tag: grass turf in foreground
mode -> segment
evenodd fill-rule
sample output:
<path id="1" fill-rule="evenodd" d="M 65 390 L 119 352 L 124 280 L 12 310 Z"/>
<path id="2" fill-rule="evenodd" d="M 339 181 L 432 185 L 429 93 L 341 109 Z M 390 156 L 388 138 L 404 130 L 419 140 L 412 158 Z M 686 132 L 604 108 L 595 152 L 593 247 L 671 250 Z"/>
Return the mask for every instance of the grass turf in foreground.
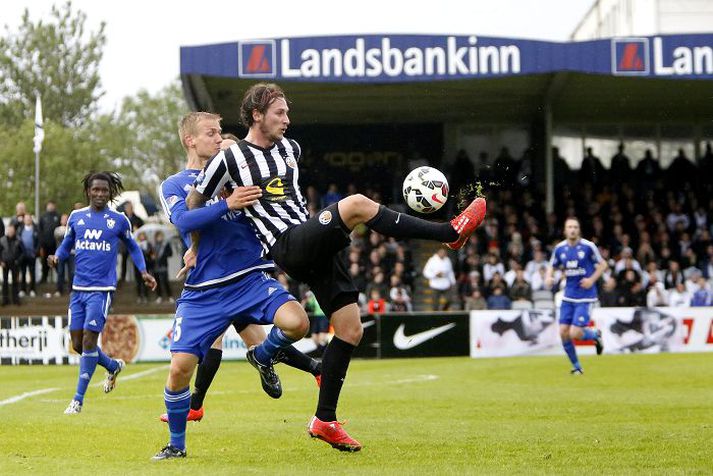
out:
<path id="1" fill-rule="evenodd" d="M 168 441 L 167 427 L 157 420 L 163 409 L 162 391 L 167 371 L 165 365 L 132 365 L 121 375 L 116 390 L 105 396 L 99 387 L 102 372 L 96 372 L 81 415 L 67 416 L 62 413 L 73 394 L 77 367 L 0 367 L 0 401 L 26 392 L 47 388 L 60 389 L 0 406 L 0 474 L 148 474 L 169 472 L 175 474 L 349 474 L 616 473 L 701 474 L 713 472 L 711 442 L 713 435 L 713 356 L 702 354 L 659 354 L 583 357 L 584 377 L 570 377 L 565 356 L 475 360 L 467 358 L 353 361 L 340 402 L 339 416 L 350 420 L 346 428 L 365 448 L 357 454 L 343 454 L 306 434 L 306 424 L 314 411 L 318 390 L 310 376 L 278 365 L 286 392 L 277 402 L 262 393 L 256 372 L 244 362 L 224 362 L 206 400 L 206 416 L 202 422 L 188 424 L 188 459 L 152 463 L 149 458 Z M 132 375 L 148 371 L 140 378 L 126 379 Z"/>

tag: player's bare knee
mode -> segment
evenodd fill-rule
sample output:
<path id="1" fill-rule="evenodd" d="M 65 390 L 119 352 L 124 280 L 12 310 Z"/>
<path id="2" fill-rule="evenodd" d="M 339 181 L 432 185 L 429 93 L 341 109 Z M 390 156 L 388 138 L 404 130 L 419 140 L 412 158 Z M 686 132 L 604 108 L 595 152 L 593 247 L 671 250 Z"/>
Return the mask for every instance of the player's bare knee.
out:
<path id="1" fill-rule="evenodd" d="M 363 335 L 363 328 L 360 322 L 358 326 L 346 326 L 341 328 L 339 332 L 335 331 L 335 335 L 342 340 L 356 346 L 358 345 Z"/>
<path id="2" fill-rule="evenodd" d="M 362 194 L 354 194 L 342 200 L 338 204 L 339 212 L 343 222 L 351 227 L 359 223 L 364 223 L 375 216 L 380 206 L 375 202 Z"/>

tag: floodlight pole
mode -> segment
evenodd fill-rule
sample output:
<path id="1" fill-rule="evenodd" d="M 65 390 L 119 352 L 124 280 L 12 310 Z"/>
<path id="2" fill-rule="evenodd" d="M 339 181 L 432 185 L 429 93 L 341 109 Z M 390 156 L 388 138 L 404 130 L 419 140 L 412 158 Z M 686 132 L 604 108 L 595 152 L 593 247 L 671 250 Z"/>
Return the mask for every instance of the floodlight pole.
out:
<path id="1" fill-rule="evenodd" d="M 35 154 L 35 176 L 34 180 L 35 184 L 35 204 L 34 202 L 35 219 L 39 221 L 39 215 L 40 211 L 39 206 L 40 201 L 39 188 L 40 180 L 39 182 L 40 172 L 40 153 L 36 149 Z"/>

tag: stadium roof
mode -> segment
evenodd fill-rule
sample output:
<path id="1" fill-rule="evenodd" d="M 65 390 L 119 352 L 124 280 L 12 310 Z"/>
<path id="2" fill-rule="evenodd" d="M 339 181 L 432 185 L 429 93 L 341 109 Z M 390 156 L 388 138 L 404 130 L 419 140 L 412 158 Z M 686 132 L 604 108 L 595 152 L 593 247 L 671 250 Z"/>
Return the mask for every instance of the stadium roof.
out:
<path id="1" fill-rule="evenodd" d="M 613 39 L 565 43 L 469 36 L 379 35 L 267 39 L 181 48 L 181 75 L 185 93 L 192 108 L 219 112 L 227 125 L 238 124 L 238 109 L 244 90 L 257 81 L 277 82 L 285 89 L 293 104 L 292 121 L 299 124 L 430 123 L 450 122 L 529 123 L 541 115 L 548 104 L 554 122 L 562 124 L 595 123 L 710 123 L 713 119 L 713 34 L 700 34 Z"/>

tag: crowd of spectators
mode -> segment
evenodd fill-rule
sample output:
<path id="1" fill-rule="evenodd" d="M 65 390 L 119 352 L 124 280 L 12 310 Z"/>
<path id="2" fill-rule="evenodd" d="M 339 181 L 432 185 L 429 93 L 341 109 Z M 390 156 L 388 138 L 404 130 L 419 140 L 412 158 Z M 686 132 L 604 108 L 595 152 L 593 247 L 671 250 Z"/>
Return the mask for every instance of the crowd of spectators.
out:
<path id="1" fill-rule="evenodd" d="M 509 309 L 513 302 L 532 300 L 533 292 L 557 290 L 545 288 L 543 277 L 551 249 L 563 239 L 563 222 L 569 216 L 579 217 L 582 228 L 582 236 L 593 241 L 609 264 L 609 270 L 599 282 L 601 306 L 690 306 L 711 305 L 713 276 L 713 179 L 713 154 L 709 143 L 704 155 L 695 161 L 687 159 L 681 150 L 668 168 L 663 171 L 649 151 L 633 170 L 622 146 L 612 160 L 610 170 L 603 167 L 601 161 L 588 149 L 581 169 L 572 171 L 555 150 L 555 211 L 549 214 L 545 213 L 542 189 L 522 182 L 517 161 L 508 160 L 507 178 L 495 168 L 485 171 L 494 175 L 491 180 L 503 186 L 488 191 L 488 215 L 484 224 L 455 259 L 458 293 L 465 309 Z"/>

